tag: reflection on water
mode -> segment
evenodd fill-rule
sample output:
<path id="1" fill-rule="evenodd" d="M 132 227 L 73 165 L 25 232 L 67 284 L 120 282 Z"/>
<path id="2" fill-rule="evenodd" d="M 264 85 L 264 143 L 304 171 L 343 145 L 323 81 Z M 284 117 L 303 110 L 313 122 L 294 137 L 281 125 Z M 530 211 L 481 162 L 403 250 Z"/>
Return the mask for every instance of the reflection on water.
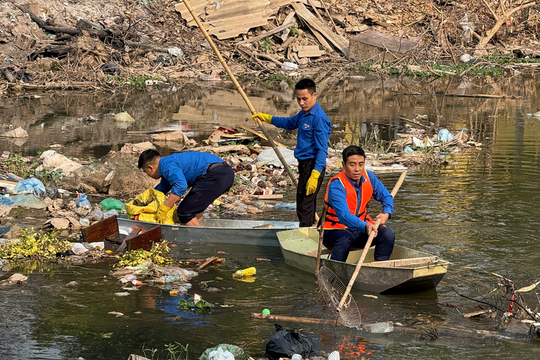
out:
<path id="1" fill-rule="evenodd" d="M 403 125 L 397 117 L 412 119 L 419 115 L 428 115 L 422 123 L 454 129 L 465 128 L 474 141 L 482 143 L 482 151 L 449 157 L 449 166 L 432 169 L 411 169 L 395 200 L 396 212 L 390 223 L 402 245 L 438 255 L 452 263 L 446 276 L 435 291 L 401 296 L 364 297 L 362 292 L 353 291 L 365 322 L 390 321 L 435 326 L 441 323 L 480 328 L 485 324 L 464 319 L 455 309 L 441 306 L 443 302 L 462 303 L 452 288 L 471 296 L 489 293 L 495 286 L 497 280 L 490 272 L 501 273 L 514 280 L 518 287 L 529 285 L 537 275 L 537 249 L 540 218 L 537 205 L 540 200 L 540 119 L 525 116 L 540 110 L 540 79 L 536 76 L 524 75 L 506 79 L 459 80 L 455 79 L 366 81 L 327 79 L 319 81 L 319 101 L 334 123 L 333 142 L 345 138 L 354 143 L 376 125 L 385 130 L 388 139 Z M 176 304 L 180 298 L 146 285 L 126 298 L 113 295 L 121 290 L 106 266 L 89 266 L 32 273 L 27 286 L 0 290 L 0 337 L 1 359 L 62 359 L 82 357 L 89 359 L 126 359 L 131 352 L 141 354 L 142 349 L 163 349 L 166 344 L 177 342 L 189 345 L 191 359 L 197 358 L 206 348 L 221 343 L 231 343 L 242 347 L 254 357 L 263 357 L 266 341 L 275 331 L 272 323 L 250 319 L 250 313 L 267 308 L 274 314 L 311 317 L 332 317 L 333 312 L 320 306 L 315 282 L 312 275 L 285 265 L 278 250 L 196 245 L 174 248 L 174 255 L 182 258 L 226 256 L 226 264 L 199 273 L 192 290 L 217 305 L 208 316 L 178 310 Z M 127 130 L 147 131 L 167 126 L 177 126 L 193 136 L 203 136 L 219 125 L 231 127 L 250 116 L 236 91 L 186 85 L 180 88 L 162 91 L 101 94 L 72 93 L 29 95 L 5 100 L 1 106 L 1 133 L 20 125 L 30 133 L 29 141 L 19 146 L 0 138 L 1 149 L 24 154 L 34 154 L 54 143 L 63 144 L 63 154 L 84 158 L 90 155 L 97 157 L 125 143 L 149 139 L 146 133 L 128 134 L 114 123 L 112 113 L 126 111 L 139 121 Z M 426 342 L 412 336 L 398 333 L 376 335 L 349 329 L 282 323 L 286 327 L 302 328 L 313 340 L 318 351 L 339 350 L 368 358 L 478 358 L 492 355 L 530 358 L 530 353 L 538 351 L 538 345 L 512 341 L 485 341 L 449 338 Z M 278 115 L 292 115 L 299 110 L 290 93 L 251 89 L 248 93 L 256 109 Z M 257 267 L 257 278 L 252 284 L 231 279 L 233 271 L 252 266 Z M 451 97 L 442 94 L 486 94 L 524 97 L 520 99 Z M 397 175 L 380 175 L 387 188 L 393 188 Z M 201 280 L 222 291 L 215 293 L 204 292 L 198 285 Z M 77 120 L 85 115 L 91 115 L 99 119 L 96 124 L 83 124 Z M 272 216 L 291 217 L 290 211 L 273 211 Z M 67 289 L 66 284 L 75 279 L 80 285 Z M 286 134 L 279 141 L 295 144 Z M 121 312 L 125 315 L 116 319 L 109 311 Z M 294 201 L 292 192 L 285 197 Z"/>

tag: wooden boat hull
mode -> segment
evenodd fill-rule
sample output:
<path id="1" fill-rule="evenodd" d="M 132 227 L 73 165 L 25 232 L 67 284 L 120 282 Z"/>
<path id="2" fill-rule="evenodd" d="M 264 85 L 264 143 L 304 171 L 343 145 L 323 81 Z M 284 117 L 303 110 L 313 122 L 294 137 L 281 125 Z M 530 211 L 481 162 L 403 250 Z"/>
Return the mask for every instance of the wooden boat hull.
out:
<path id="1" fill-rule="evenodd" d="M 276 232 L 291 229 L 298 228 L 298 222 L 280 221 L 232 220 L 234 219 L 204 219 L 201 227 L 194 227 L 179 225 L 174 225 L 160 224 L 163 238 L 172 243 L 185 243 L 192 242 L 213 243 L 234 244 L 260 246 L 280 247 L 276 236 Z M 147 230 L 156 226 L 156 223 L 137 221 L 124 218 L 118 218 L 118 223 L 121 233 L 128 234 L 134 226 L 140 227 Z"/>
<path id="2" fill-rule="evenodd" d="M 403 293 L 421 291 L 435 288 L 446 273 L 449 263 L 433 255 L 396 245 L 389 261 L 381 261 L 375 262 L 373 257 L 374 247 L 370 249 L 353 287 L 361 290 L 385 294 L 392 293 Z M 316 253 L 318 245 L 318 231 L 314 228 L 302 228 L 293 230 L 283 231 L 277 233 L 283 256 L 286 264 L 314 274 L 316 265 Z M 330 251 L 323 246 L 323 254 L 320 262 L 335 273 L 346 285 L 353 274 L 363 249 L 352 249 L 346 262 L 333 261 L 329 259 Z"/>

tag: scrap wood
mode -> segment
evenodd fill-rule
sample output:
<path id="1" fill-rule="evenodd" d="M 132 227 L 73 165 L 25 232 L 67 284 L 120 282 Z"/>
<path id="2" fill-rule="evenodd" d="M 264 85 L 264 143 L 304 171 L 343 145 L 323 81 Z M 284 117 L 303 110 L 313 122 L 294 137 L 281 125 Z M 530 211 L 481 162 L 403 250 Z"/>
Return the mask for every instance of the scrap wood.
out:
<path id="1" fill-rule="evenodd" d="M 242 129 L 252 133 L 258 136 L 263 139 L 268 141 L 268 139 L 262 134 L 245 126 L 241 124 L 237 124 L 236 127 L 238 127 Z M 279 146 L 286 147 L 286 146 L 274 140 L 274 143 Z"/>
<path id="2" fill-rule="evenodd" d="M 463 314 L 464 317 L 467 318 L 477 317 L 486 314 L 490 314 L 494 312 L 494 310 L 492 309 L 482 309 L 477 311 Z"/>
<path id="3" fill-rule="evenodd" d="M 238 45 L 254 42 L 254 41 L 258 41 L 267 37 L 273 35 L 282 31 L 289 28 L 290 27 L 296 25 L 296 21 L 294 19 L 295 12 L 291 12 L 287 17 L 282 25 L 279 26 L 262 34 L 255 37 L 244 40 L 237 43 L 235 44 Z"/>
<path id="4" fill-rule="evenodd" d="M 205 260 L 202 264 L 198 266 L 197 270 L 199 271 L 211 263 L 215 261 L 220 263 L 224 261 L 224 260 L 215 256 L 213 256 Z"/>
<path id="5" fill-rule="evenodd" d="M 398 116 L 397 117 L 398 119 L 404 121 L 412 123 L 419 126 L 423 127 L 427 129 L 431 127 L 426 125 L 425 125 L 415 120 L 408 119 L 404 117 Z"/>
<path id="6" fill-rule="evenodd" d="M 318 31 L 335 46 L 346 56 L 350 55 L 349 54 L 349 41 L 343 37 L 335 33 L 327 26 L 315 17 L 303 4 L 299 3 L 293 3 L 292 5 L 300 17 L 305 20 L 309 27 Z"/>

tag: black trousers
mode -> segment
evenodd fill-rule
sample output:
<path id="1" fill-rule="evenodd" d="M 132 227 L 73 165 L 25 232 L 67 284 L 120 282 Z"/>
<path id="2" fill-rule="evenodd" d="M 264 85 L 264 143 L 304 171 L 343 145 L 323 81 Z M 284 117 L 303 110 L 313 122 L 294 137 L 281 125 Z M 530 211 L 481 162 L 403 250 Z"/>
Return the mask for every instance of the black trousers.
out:
<path id="1" fill-rule="evenodd" d="M 310 227 L 315 224 L 315 219 L 317 195 L 321 187 L 325 173 L 325 169 L 323 169 L 319 178 L 317 188 L 314 194 L 306 195 L 306 185 L 308 180 L 315 165 L 315 159 L 299 160 L 299 166 L 298 164 L 299 175 L 297 191 L 297 214 L 300 223 L 299 227 Z"/>
<path id="2" fill-rule="evenodd" d="M 210 165 L 206 174 L 198 177 L 192 187 L 190 191 L 179 205 L 177 209 L 177 213 L 180 223 L 184 224 L 188 222 L 198 214 L 203 212 L 212 202 L 232 187 L 234 180 L 234 171 L 226 162 L 216 163 Z"/>

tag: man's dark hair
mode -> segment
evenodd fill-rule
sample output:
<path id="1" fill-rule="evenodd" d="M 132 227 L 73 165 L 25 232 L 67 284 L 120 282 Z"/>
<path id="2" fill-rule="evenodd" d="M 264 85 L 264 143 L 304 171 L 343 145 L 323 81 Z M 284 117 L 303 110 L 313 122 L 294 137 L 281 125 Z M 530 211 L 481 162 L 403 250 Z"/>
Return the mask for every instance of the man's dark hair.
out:
<path id="1" fill-rule="evenodd" d="M 303 79 L 299 81 L 298 81 L 295 86 L 295 90 L 302 90 L 307 89 L 310 94 L 312 94 L 316 92 L 316 85 L 314 81 L 310 79 Z"/>
<path id="2" fill-rule="evenodd" d="M 161 156 L 159 152 L 157 150 L 153 149 L 150 149 L 143 151 L 140 155 L 138 162 L 138 168 L 140 169 L 153 162 L 156 158 Z"/>
<path id="3" fill-rule="evenodd" d="M 360 147 L 355 145 L 351 145 L 349 146 L 343 150 L 342 155 L 343 162 L 346 163 L 348 158 L 351 156 L 358 155 L 363 156 L 365 160 L 365 154 L 364 150 Z"/>

